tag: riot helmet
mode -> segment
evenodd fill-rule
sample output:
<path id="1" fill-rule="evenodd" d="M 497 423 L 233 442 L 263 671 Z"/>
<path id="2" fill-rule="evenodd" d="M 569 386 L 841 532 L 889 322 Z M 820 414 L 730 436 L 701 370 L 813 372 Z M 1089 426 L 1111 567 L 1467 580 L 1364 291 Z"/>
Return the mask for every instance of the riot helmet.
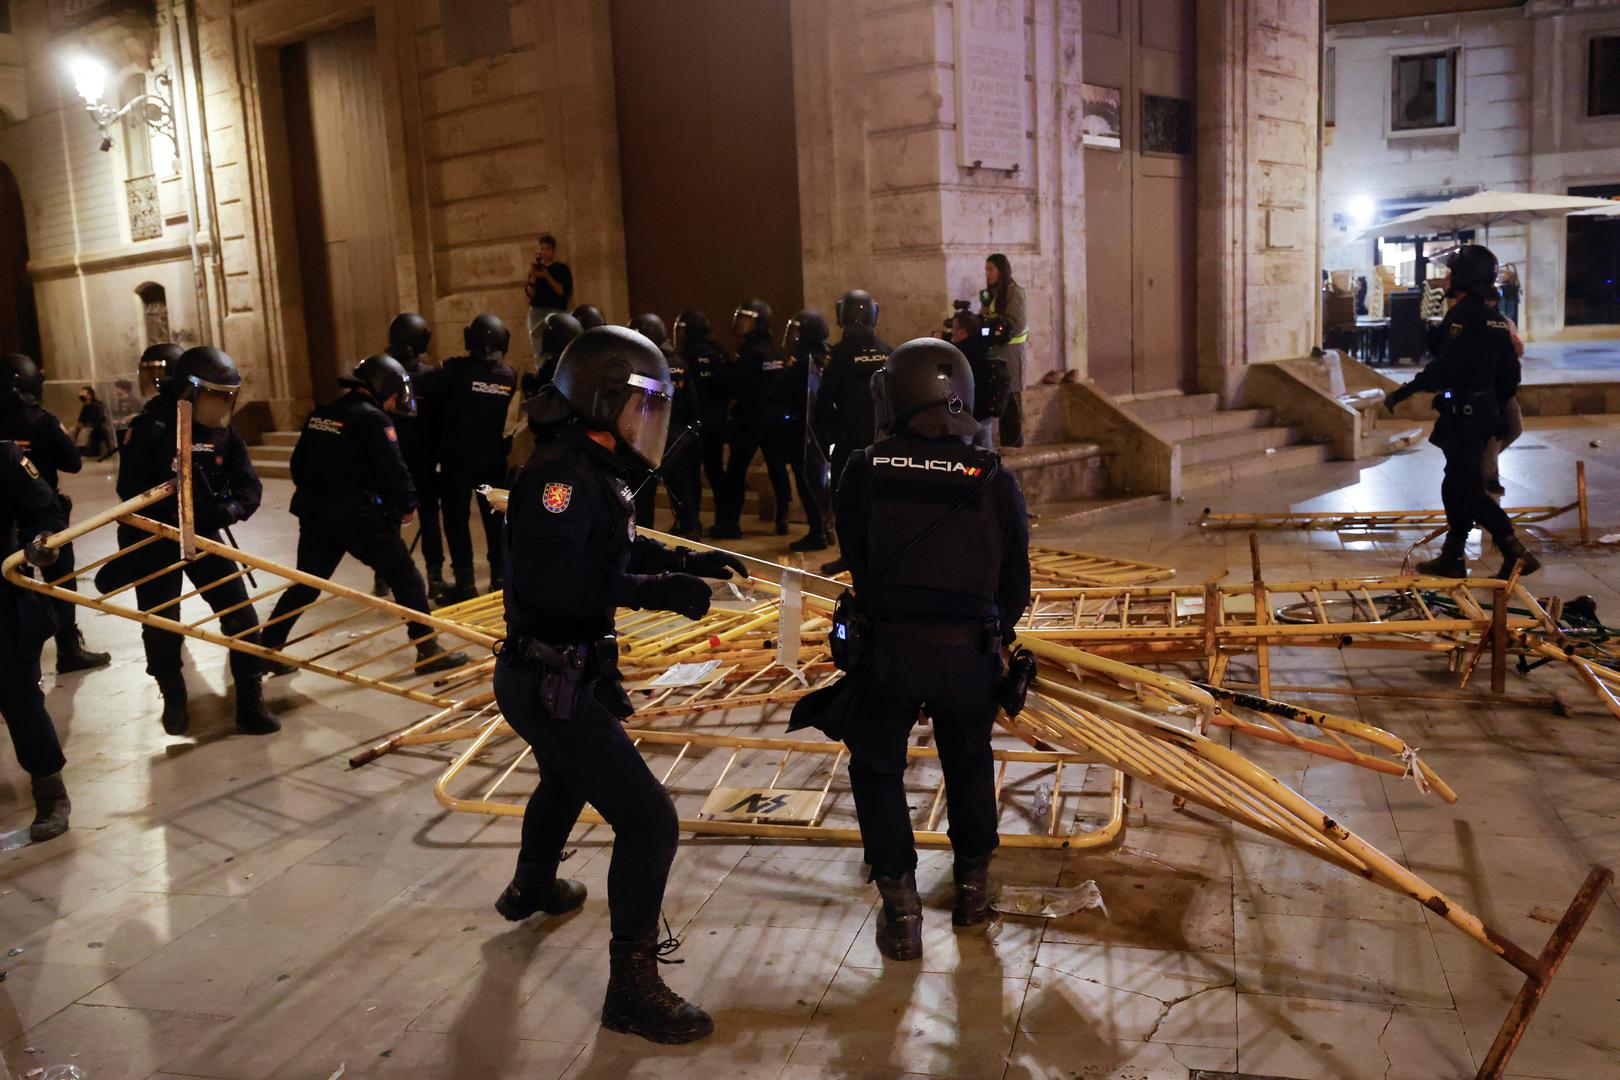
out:
<path id="1" fill-rule="evenodd" d="M 495 358 L 503 357 L 510 347 L 510 332 L 502 320 L 493 314 L 485 313 L 475 317 L 464 330 L 464 343 L 469 354 L 476 357 Z"/>
<path id="2" fill-rule="evenodd" d="M 659 466 L 665 447 L 672 405 L 673 388 L 665 355 L 648 338 L 625 327 L 605 326 L 585 331 L 566 348 L 559 359 L 553 382 L 525 404 L 525 411 L 538 425 L 557 423 L 573 415 L 589 429 L 613 432 L 619 445 L 654 470 Z"/>
<path id="3" fill-rule="evenodd" d="M 413 312 L 402 312 L 391 321 L 388 333 L 388 352 L 402 363 L 426 356 L 432 335 L 431 329 L 423 316 Z"/>
<path id="4" fill-rule="evenodd" d="M 682 350 L 688 342 L 700 342 L 710 339 L 712 327 L 705 313 L 696 309 L 686 309 L 679 313 L 673 325 L 671 334 L 673 349 Z"/>
<path id="5" fill-rule="evenodd" d="M 668 338 L 665 326 L 661 317 L 653 313 L 644 313 L 632 317 L 627 324 L 628 328 L 642 334 L 662 349 L 666 345 Z"/>
<path id="6" fill-rule="evenodd" d="M 187 350 L 176 360 L 164 385 L 165 394 L 176 400 L 190 400 L 193 404 L 193 420 L 205 427 L 222 430 L 230 426 L 241 383 L 241 376 L 235 363 L 227 353 L 213 346 L 198 346 Z"/>
<path id="7" fill-rule="evenodd" d="M 842 328 L 875 329 L 878 323 L 879 304 L 866 290 L 856 289 L 848 292 L 836 303 L 835 314 L 837 325 Z"/>
<path id="8" fill-rule="evenodd" d="M 810 350 L 818 350 L 825 345 L 830 335 L 830 331 L 824 315 L 816 310 L 804 309 L 795 313 L 786 323 L 782 343 L 783 350 L 791 354 L 796 353 L 801 345 Z"/>
<path id="9" fill-rule="evenodd" d="M 760 332 L 770 336 L 772 312 L 770 305 L 761 299 L 751 299 L 738 306 L 734 311 L 733 320 L 733 330 L 741 334 Z M 753 320 L 746 329 L 743 328 L 744 320 Z"/>
<path id="10" fill-rule="evenodd" d="M 569 343 L 584 331 L 580 323 L 573 315 L 559 311 L 555 311 L 548 314 L 542 322 L 541 341 L 541 354 L 552 357 L 559 356 Z"/>
<path id="11" fill-rule="evenodd" d="M 148 398 L 159 391 L 163 383 L 172 373 L 172 366 L 185 351 L 181 346 L 172 342 L 164 342 L 151 345 L 144 351 L 139 360 L 138 373 L 141 393 Z"/>
<path id="12" fill-rule="evenodd" d="M 962 352 L 952 344 L 933 337 L 912 339 L 897 348 L 874 379 L 874 399 L 877 404 L 880 394 L 888 409 L 886 429 L 893 433 L 906 429 L 927 437 L 954 436 L 965 438 L 975 435 L 981 427 L 972 415 L 975 389 L 971 367 Z"/>
<path id="13" fill-rule="evenodd" d="M 353 370 L 351 375 L 338 378 L 339 385 L 368 390 L 378 404 L 394 414 L 408 417 L 416 415 L 416 407 L 410 375 L 396 358 L 386 353 L 366 357 Z M 388 405 L 389 400 L 394 398 L 394 405 Z"/>
<path id="14" fill-rule="evenodd" d="M 1496 298 L 1495 282 L 1498 270 L 1498 259 L 1491 250 L 1479 244 L 1467 244 L 1458 248 L 1446 263 L 1450 276 L 1450 292 L 1454 294 L 1472 293 L 1488 300 Z"/>
<path id="15" fill-rule="evenodd" d="M 583 331 L 606 325 L 606 318 L 600 309 L 594 305 L 583 304 L 576 307 L 572 313 L 573 317 L 579 322 Z"/>
<path id="16" fill-rule="evenodd" d="M 42 399 L 45 380 L 44 374 L 32 358 L 21 353 L 12 353 L 0 358 L 0 398 L 4 403 L 25 406 L 37 406 Z"/>

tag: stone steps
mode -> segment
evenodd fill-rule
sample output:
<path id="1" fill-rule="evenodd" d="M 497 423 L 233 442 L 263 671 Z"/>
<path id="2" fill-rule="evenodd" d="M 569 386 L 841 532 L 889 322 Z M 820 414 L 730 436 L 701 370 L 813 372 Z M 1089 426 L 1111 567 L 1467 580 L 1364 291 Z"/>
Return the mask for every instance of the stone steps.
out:
<path id="1" fill-rule="evenodd" d="M 1018 479 L 1027 503 L 1032 510 L 1044 504 L 1086 499 L 1100 496 L 1103 488 L 1102 451 L 1098 444 L 1087 442 L 1056 442 L 1005 449 L 1001 452 L 1003 463 Z"/>
<path id="2" fill-rule="evenodd" d="M 1180 448 L 1182 488 L 1187 490 L 1206 487 L 1289 468 L 1319 464 L 1331 458 L 1331 447 L 1304 444 L 1305 431 L 1300 427 L 1277 423 L 1274 411 L 1268 408 L 1220 409 L 1218 395 L 1211 393 L 1188 394 L 1174 391 L 1121 399 L 1119 403 L 1160 437 Z"/>
<path id="3" fill-rule="evenodd" d="M 1176 440 L 1181 448 L 1183 470 L 1226 459 L 1264 456 L 1270 451 L 1300 443 L 1305 436 L 1302 428 L 1273 426 L 1233 431 L 1181 440 Z"/>
<path id="4" fill-rule="evenodd" d="M 1300 444 L 1284 446 L 1259 454 L 1227 458 L 1189 467 L 1184 465 L 1181 473 L 1183 490 L 1191 490 L 1219 485 L 1287 469 L 1318 465 L 1332 459 L 1332 447 L 1326 444 Z"/>
<path id="5" fill-rule="evenodd" d="M 1203 393 L 1189 394 L 1178 391 L 1163 391 L 1154 393 L 1134 396 L 1121 396 L 1116 399 L 1121 406 L 1143 421 L 1152 424 L 1157 421 L 1207 414 L 1219 410 L 1218 395 L 1214 393 Z"/>

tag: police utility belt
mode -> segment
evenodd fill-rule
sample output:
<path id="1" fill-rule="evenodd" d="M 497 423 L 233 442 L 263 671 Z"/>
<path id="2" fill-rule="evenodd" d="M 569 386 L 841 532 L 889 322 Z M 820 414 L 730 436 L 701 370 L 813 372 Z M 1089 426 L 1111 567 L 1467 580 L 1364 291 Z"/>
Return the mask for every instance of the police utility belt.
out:
<path id="1" fill-rule="evenodd" d="M 1494 391 L 1488 390 L 1466 391 L 1444 390 L 1434 397 L 1433 406 L 1440 415 L 1459 417 L 1469 417 L 1489 411 L 1494 412 L 1495 398 Z"/>
<path id="2" fill-rule="evenodd" d="M 600 662 L 604 652 L 610 659 L 617 656 L 617 639 L 611 636 L 588 642 L 554 646 L 529 636 L 521 635 L 505 638 L 497 647 L 498 660 L 520 669 L 540 672 L 540 693 L 545 709 L 553 719 L 563 722 L 571 718 L 580 687 L 596 678 L 604 669 L 612 671 L 616 664 Z"/>

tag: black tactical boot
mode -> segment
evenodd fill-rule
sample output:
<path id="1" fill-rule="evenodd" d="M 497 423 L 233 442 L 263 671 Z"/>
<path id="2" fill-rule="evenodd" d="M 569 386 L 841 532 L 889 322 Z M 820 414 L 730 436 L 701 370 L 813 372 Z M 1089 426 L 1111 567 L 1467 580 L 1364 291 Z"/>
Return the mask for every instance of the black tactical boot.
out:
<path id="1" fill-rule="evenodd" d="M 30 826 L 29 833 L 31 841 L 37 843 L 48 841 L 68 831 L 71 806 L 61 772 L 49 776 L 33 778 L 31 782 L 32 792 L 36 808 L 36 816 Z"/>
<path id="2" fill-rule="evenodd" d="M 812 531 L 801 538 L 790 543 L 789 547 L 791 551 L 800 552 L 811 552 L 824 550 L 829 546 L 827 538 L 824 533 Z"/>
<path id="3" fill-rule="evenodd" d="M 881 954 L 890 959 L 900 961 L 921 959 L 922 953 L 922 909 L 916 887 L 914 871 L 908 871 L 904 876 L 892 878 L 877 877 L 875 881 L 882 900 L 876 928 L 876 944 Z"/>
<path id="4" fill-rule="evenodd" d="M 1516 562 L 1519 566 L 1521 577 L 1530 575 L 1540 569 L 1542 564 L 1538 558 L 1526 548 L 1522 541 L 1513 533 L 1496 541 L 1498 549 L 1505 559 L 1496 577 L 1504 581 L 1510 577 Z"/>
<path id="5" fill-rule="evenodd" d="M 1415 569 L 1421 576 L 1462 579 L 1468 576 L 1466 559 L 1461 551 L 1445 547 L 1436 558 L 1417 563 Z"/>
<path id="6" fill-rule="evenodd" d="M 430 601 L 436 604 L 441 603 L 444 593 L 448 590 L 449 586 L 443 577 L 441 568 L 428 569 L 426 576 L 426 584 Z"/>
<path id="7" fill-rule="evenodd" d="M 166 733 L 173 736 L 185 735 L 189 727 L 189 716 L 187 708 L 187 690 L 183 675 L 178 672 L 156 676 L 163 699 L 162 725 Z"/>
<path id="8" fill-rule="evenodd" d="M 57 634 L 57 661 L 56 670 L 58 674 L 65 674 L 103 667 L 110 663 L 110 653 L 102 652 L 93 652 L 86 649 L 82 633 L 76 628 L 69 628 Z"/>
<path id="9" fill-rule="evenodd" d="M 469 659 L 465 653 L 446 651 L 434 637 L 420 642 L 416 647 L 418 663 L 415 670 L 419 674 L 429 674 L 453 670 L 469 664 Z"/>
<path id="10" fill-rule="evenodd" d="M 509 921 L 521 921 L 541 911 L 553 916 L 560 915 L 579 908 L 587 898 L 587 887 L 576 880 L 556 878 L 556 864 L 541 868 L 520 864 L 516 875 L 495 903 L 496 911 Z"/>
<path id="11" fill-rule="evenodd" d="M 444 590 L 440 598 L 440 603 L 446 606 L 462 603 L 474 599 L 478 596 L 475 573 L 471 568 L 453 568 L 454 584 Z"/>
<path id="12" fill-rule="evenodd" d="M 821 565 L 819 571 L 821 575 L 828 576 L 834 576 L 847 570 L 847 565 L 841 556 Z"/>
<path id="13" fill-rule="evenodd" d="M 708 530 L 708 539 L 739 539 L 743 535 L 739 524 L 732 522 L 718 522 Z"/>
<path id="14" fill-rule="evenodd" d="M 776 535 L 780 536 L 787 535 L 789 528 L 788 518 L 785 509 L 778 512 L 775 521 L 775 531 Z"/>
<path id="15" fill-rule="evenodd" d="M 386 598 L 390 592 L 389 586 L 380 574 L 374 572 L 372 595 L 379 598 Z"/>
<path id="16" fill-rule="evenodd" d="M 281 730 L 281 725 L 267 709 L 263 697 L 261 677 L 256 675 L 236 678 L 235 683 L 235 707 L 237 728 L 244 734 L 261 735 L 271 734 Z"/>
<path id="17" fill-rule="evenodd" d="M 613 939 L 610 943 L 610 979 L 602 1010 L 602 1025 L 610 1030 L 637 1035 L 656 1043 L 677 1044 L 693 1042 L 711 1034 L 714 1027 L 712 1018 L 700 1008 L 686 1001 L 664 984 L 658 970 L 657 948 L 654 934 L 638 940 Z"/>
<path id="18" fill-rule="evenodd" d="M 491 576 L 488 593 L 504 592 L 504 577 L 496 576 Z"/>
<path id="19" fill-rule="evenodd" d="M 990 905 L 994 892 L 989 873 L 991 854 L 972 858 L 956 858 L 953 869 L 955 888 L 955 900 L 952 917 L 953 924 L 957 926 L 973 926 L 982 923 L 988 918 Z"/>

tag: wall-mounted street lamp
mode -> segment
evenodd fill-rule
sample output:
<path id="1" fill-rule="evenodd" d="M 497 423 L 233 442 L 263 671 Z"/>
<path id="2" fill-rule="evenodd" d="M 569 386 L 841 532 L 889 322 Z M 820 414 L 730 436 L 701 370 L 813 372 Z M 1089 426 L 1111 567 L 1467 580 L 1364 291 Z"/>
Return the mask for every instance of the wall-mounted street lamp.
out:
<path id="1" fill-rule="evenodd" d="M 100 149 L 105 152 L 114 145 L 108 130 L 133 110 L 140 109 L 139 115 L 149 127 L 166 136 L 178 151 L 178 142 L 172 107 L 168 99 L 157 93 L 142 93 L 116 109 L 103 100 L 107 75 L 106 67 L 98 59 L 82 54 L 71 59 L 69 66 L 76 90 L 85 102 L 87 111 L 96 123 L 101 135 Z M 153 78 L 166 92 L 171 86 L 167 73 L 159 73 Z"/>

